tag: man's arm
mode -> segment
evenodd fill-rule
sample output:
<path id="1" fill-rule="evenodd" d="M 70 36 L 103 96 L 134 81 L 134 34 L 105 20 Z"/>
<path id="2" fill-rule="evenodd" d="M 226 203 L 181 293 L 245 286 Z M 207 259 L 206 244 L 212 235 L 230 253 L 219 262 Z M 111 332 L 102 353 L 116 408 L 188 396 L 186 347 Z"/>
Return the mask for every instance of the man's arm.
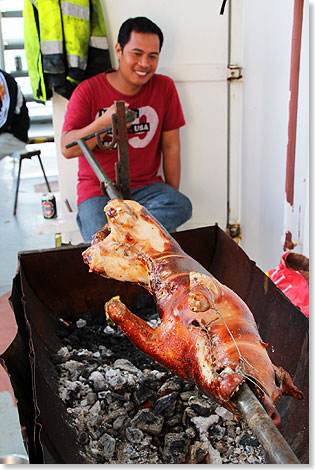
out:
<path id="1" fill-rule="evenodd" d="M 114 103 L 105 113 L 95 120 L 86 126 L 80 129 L 75 129 L 63 132 L 61 138 L 61 150 L 64 157 L 68 159 L 76 157 L 82 155 L 82 151 L 78 145 L 67 149 L 66 145 L 72 142 L 95 132 L 112 124 L 111 118 L 116 109 Z M 91 151 L 96 147 L 97 142 L 96 137 L 85 142 Z"/>
<path id="2" fill-rule="evenodd" d="M 162 137 L 161 144 L 162 142 L 163 164 L 163 168 L 164 172 L 165 180 L 169 185 L 178 190 L 179 189 L 180 179 L 181 166 L 180 161 L 180 143 L 179 128 L 171 131 L 166 131 L 162 133 Z"/>

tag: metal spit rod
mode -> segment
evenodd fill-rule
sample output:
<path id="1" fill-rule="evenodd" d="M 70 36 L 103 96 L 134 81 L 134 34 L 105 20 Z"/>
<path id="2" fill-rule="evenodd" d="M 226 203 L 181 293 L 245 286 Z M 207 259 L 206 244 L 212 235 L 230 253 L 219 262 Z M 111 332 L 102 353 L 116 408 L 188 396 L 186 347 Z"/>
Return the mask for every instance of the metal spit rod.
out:
<path id="1" fill-rule="evenodd" d="M 264 408 L 246 383 L 244 383 L 233 399 L 240 412 L 247 421 L 248 425 L 255 435 L 267 454 L 270 460 L 270 463 L 277 464 L 300 464 L 300 462 L 284 438 L 266 412 Z"/>
<path id="2" fill-rule="evenodd" d="M 100 182 L 101 190 L 103 194 L 111 199 L 131 199 L 129 168 L 129 161 L 128 148 L 127 129 L 126 125 L 131 122 L 137 117 L 134 111 L 125 109 L 125 101 L 115 101 L 116 111 L 112 116 L 112 125 L 108 126 L 93 133 L 76 140 L 66 145 L 66 149 L 78 145 Z M 86 141 L 96 137 L 99 148 L 106 150 L 111 149 L 116 143 L 118 148 L 118 161 L 115 165 L 116 180 L 116 184 L 110 179 L 101 166 L 86 143 Z M 108 143 L 103 143 L 100 136 L 112 129 L 113 133 L 112 141 Z"/>
<path id="3" fill-rule="evenodd" d="M 107 175 L 97 160 L 95 159 L 87 145 L 83 139 L 78 139 L 76 142 L 80 147 L 85 157 L 91 166 L 94 171 L 100 182 L 103 194 L 108 195 L 112 199 L 123 199 L 122 195 L 118 190 L 113 182 Z"/>

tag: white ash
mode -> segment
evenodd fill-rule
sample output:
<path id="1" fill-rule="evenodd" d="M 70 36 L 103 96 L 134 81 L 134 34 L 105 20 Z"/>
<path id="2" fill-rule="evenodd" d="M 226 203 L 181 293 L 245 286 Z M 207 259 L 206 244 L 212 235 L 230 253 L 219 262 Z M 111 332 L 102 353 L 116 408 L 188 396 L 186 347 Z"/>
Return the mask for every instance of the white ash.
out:
<path id="1" fill-rule="evenodd" d="M 112 360 L 114 354 L 106 343 L 92 350 L 63 346 L 58 352 L 55 362 L 60 377 L 58 392 L 61 399 L 66 405 L 70 420 L 77 431 L 79 450 L 91 464 L 183 464 L 265 464 L 265 452 L 244 421 L 238 423 L 230 412 L 200 392 L 194 384 L 183 381 L 152 361 L 151 367 L 146 363 L 142 366 L 124 358 Z M 108 326 L 103 334 L 122 337 L 122 331 Z M 80 321 L 80 331 L 85 330 Z"/>

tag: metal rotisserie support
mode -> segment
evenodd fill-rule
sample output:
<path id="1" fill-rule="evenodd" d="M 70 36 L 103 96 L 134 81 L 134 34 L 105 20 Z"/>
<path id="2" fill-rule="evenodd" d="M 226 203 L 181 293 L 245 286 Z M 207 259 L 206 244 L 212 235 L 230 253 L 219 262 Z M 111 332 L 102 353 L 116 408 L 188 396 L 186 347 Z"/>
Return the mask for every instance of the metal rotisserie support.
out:
<path id="1" fill-rule="evenodd" d="M 57 388 L 58 376 L 50 358 L 62 345 L 56 333 L 57 319 L 62 317 L 64 312 L 71 310 L 75 317 L 91 308 L 104 316 L 104 303 L 117 294 L 132 311 L 137 295 L 145 290 L 140 286 L 106 279 L 89 272 L 81 257 L 87 244 L 74 247 L 62 247 L 57 249 L 23 252 L 19 253 L 19 263 L 18 272 L 14 280 L 10 300 L 18 326 L 18 332 L 14 341 L 2 356 L 9 374 L 18 404 L 18 410 L 24 438 L 29 453 L 30 463 L 43 463 L 42 444 L 46 447 L 57 463 L 64 464 L 87 463 L 79 452 L 76 432 L 70 424 L 65 405 L 58 395 Z M 221 282 L 235 291 L 247 304 L 253 313 L 262 339 L 268 343 L 268 352 L 273 364 L 281 366 L 289 372 L 296 386 L 302 390 L 305 398 L 301 402 L 282 395 L 277 404 L 281 419 L 280 431 L 301 462 L 308 463 L 309 436 L 309 386 L 308 321 L 298 308 L 294 306 L 231 238 L 216 225 L 172 234 L 185 252 L 198 261 Z"/>

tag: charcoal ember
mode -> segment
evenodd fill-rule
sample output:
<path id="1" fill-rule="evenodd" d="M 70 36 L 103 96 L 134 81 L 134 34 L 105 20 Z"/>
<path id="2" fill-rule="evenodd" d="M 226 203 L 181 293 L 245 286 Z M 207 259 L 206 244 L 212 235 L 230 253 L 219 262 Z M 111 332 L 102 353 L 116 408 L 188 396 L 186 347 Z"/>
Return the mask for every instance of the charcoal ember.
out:
<path id="1" fill-rule="evenodd" d="M 226 431 L 225 427 L 219 425 L 215 425 L 211 427 L 211 434 L 212 438 L 220 440 L 224 437 Z M 237 442 L 236 440 L 235 442 Z"/>
<path id="2" fill-rule="evenodd" d="M 224 454 L 228 451 L 229 447 L 228 447 L 227 443 L 222 440 L 220 440 L 215 443 L 215 448 L 221 453 L 219 454 Z"/>
<path id="3" fill-rule="evenodd" d="M 118 359 L 114 362 L 113 367 L 115 369 L 119 369 L 125 371 L 126 371 L 137 376 L 141 376 L 142 374 L 140 370 L 132 364 L 129 360 L 125 359 Z"/>
<path id="4" fill-rule="evenodd" d="M 174 464 L 179 464 L 184 463 L 189 449 L 189 442 L 185 433 L 169 433 L 165 435 L 164 447 L 163 452 L 163 458 L 165 463 Z"/>
<path id="5" fill-rule="evenodd" d="M 200 397 L 191 397 L 188 401 L 189 407 L 195 412 L 197 416 L 201 416 L 206 417 L 213 413 L 213 408 L 211 402 Z"/>
<path id="6" fill-rule="evenodd" d="M 112 369 L 106 372 L 106 382 L 112 389 L 116 390 L 120 390 L 124 389 L 127 383 L 127 380 L 125 376 L 120 373 L 120 371 L 116 371 Z"/>
<path id="7" fill-rule="evenodd" d="M 243 436 L 240 441 L 240 444 L 244 446 L 248 446 L 257 447 L 260 445 L 258 440 L 256 438 L 245 436 Z"/>
<path id="8" fill-rule="evenodd" d="M 90 439 L 89 438 L 88 433 L 84 432 L 83 432 L 79 435 L 78 440 L 81 445 L 84 445 L 88 444 Z"/>
<path id="9" fill-rule="evenodd" d="M 188 402 L 189 399 L 196 399 L 198 396 L 198 392 L 195 390 L 191 391 L 185 391 L 180 393 L 180 397 L 183 402 Z"/>
<path id="10" fill-rule="evenodd" d="M 202 417 L 200 416 L 194 417 L 193 416 L 191 420 L 198 430 L 199 431 L 201 440 L 203 440 L 206 438 L 208 429 L 214 424 L 218 422 L 220 418 L 216 415 L 212 415 L 208 417 Z"/>
<path id="11" fill-rule="evenodd" d="M 143 405 L 148 402 L 151 398 L 155 397 L 156 395 L 152 389 L 147 387 L 146 385 L 141 385 L 134 393 L 134 400 L 137 405 Z"/>
<path id="12" fill-rule="evenodd" d="M 139 429 L 131 426 L 126 428 L 126 439 L 132 443 L 141 443 L 144 437 L 144 433 Z"/>
<path id="13" fill-rule="evenodd" d="M 187 382 L 177 377 L 136 348 L 118 327 L 110 328 L 104 333 L 107 324 L 105 316 L 91 312 L 72 315 L 61 314 L 69 326 L 58 321 L 58 330 L 63 331 L 62 348 L 50 358 L 59 377 L 58 391 L 60 398 L 64 401 L 69 420 L 78 433 L 79 453 L 84 454 L 88 462 L 99 464 L 151 464 L 186 463 L 211 464 L 240 463 L 265 463 L 264 452 L 244 421 L 237 424 L 232 414 L 199 391 L 192 382 Z M 150 295 L 148 299 L 140 299 L 138 307 L 144 317 L 154 328 L 157 324 L 155 309 L 152 314 L 145 311 L 145 305 L 152 302 Z M 87 324 L 81 328 L 76 325 L 77 319 L 84 319 Z"/>
<path id="14" fill-rule="evenodd" d="M 89 409 L 90 414 L 98 415 L 100 413 L 101 409 L 101 405 L 99 401 L 97 400 L 90 409 L 90 411 Z"/>
<path id="15" fill-rule="evenodd" d="M 116 445 L 116 439 L 106 433 L 105 433 L 99 438 L 98 443 L 102 448 L 102 453 L 105 459 L 111 459 L 113 456 L 115 451 Z"/>
<path id="16" fill-rule="evenodd" d="M 165 393 L 173 392 L 174 391 L 181 392 L 183 388 L 183 384 L 182 380 L 174 376 L 172 376 L 172 377 L 165 381 L 163 385 L 159 388 L 158 393 L 158 394 L 162 395 Z"/>
<path id="17" fill-rule="evenodd" d="M 128 442 L 121 442 L 117 450 L 117 457 L 119 461 L 123 464 L 133 464 L 138 463 L 138 458 L 139 460 L 140 455 L 137 449 L 132 444 L 127 441 Z"/>
<path id="18" fill-rule="evenodd" d="M 82 328 L 86 326 L 87 325 L 87 321 L 84 319 L 80 318 L 80 319 L 76 321 L 76 327 L 78 328 Z"/>
<path id="19" fill-rule="evenodd" d="M 175 411 L 173 416 L 167 418 L 165 422 L 166 427 L 171 428 L 173 428 L 181 423 L 181 414 L 177 413 Z"/>
<path id="20" fill-rule="evenodd" d="M 153 408 L 154 413 L 157 414 L 164 414 L 171 409 L 171 411 L 174 411 L 178 395 L 178 392 L 172 392 L 158 399 L 155 404 Z"/>
<path id="21" fill-rule="evenodd" d="M 113 426 L 113 430 L 118 431 L 123 427 L 125 419 L 125 415 L 121 415 L 117 417 L 113 423 L 112 428 Z"/>
<path id="22" fill-rule="evenodd" d="M 106 389 L 107 388 L 107 384 L 106 380 L 104 376 L 101 372 L 96 370 L 91 373 L 88 379 L 91 384 L 92 384 L 93 388 L 96 392 L 99 392 Z"/>
<path id="23" fill-rule="evenodd" d="M 87 399 L 87 404 L 90 405 L 94 405 L 97 400 L 98 397 L 96 393 L 92 392 L 90 392 L 87 394 L 86 401 Z"/>
<path id="24" fill-rule="evenodd" d="M 208 454 L 208 444 L 204 442 L 197 441 L 190 447 L 189 464 L 197 464 L 206 463 L 205 460 Z"/>
<path id="25" fill-rule="evenodd" d="M 151 410 L 147 409 L 143 409 L 138 411 L 138 412 L 132 420 L 132 426 L 136 427 L 151 434 L 158 435 L 161 431 L 163 426 L 164 420 L 163 416 L 158 416 L 154 414 Z"/>

